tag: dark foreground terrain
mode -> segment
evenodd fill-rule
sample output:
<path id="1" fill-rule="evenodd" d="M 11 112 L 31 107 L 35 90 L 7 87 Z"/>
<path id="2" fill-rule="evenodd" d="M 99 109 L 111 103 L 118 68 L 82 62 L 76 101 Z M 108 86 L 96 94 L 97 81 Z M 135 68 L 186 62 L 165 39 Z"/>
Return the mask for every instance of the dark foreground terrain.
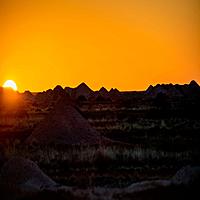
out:
<path id="1" fill-rule="evenodd" d="M 193 80 L 190 84 L 182 85 L 164 85 L 150 86 L 146 91 L 138 92 L 120 92 L 116 89 L 107 90 L 103 87 L 98 91 L 93 91 L 83 83 L 75 88 L 56 86 L 56 88 L 39 93 L 33 94 L 28 91 L 21 94 L 0 88 L 0 165 L 1 169 L 0 182 L 0 196 L 5 199 L 170 199 L 195 199 L 193 195 L 199 195 L 199 173 L 200 157 L 200 86 Z"/>

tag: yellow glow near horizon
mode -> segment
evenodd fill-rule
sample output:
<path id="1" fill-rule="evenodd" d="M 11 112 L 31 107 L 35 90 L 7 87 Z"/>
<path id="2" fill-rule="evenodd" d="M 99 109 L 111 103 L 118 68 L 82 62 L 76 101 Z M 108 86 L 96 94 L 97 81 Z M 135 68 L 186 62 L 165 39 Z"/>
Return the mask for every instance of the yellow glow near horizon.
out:
<path id="1" fill-rule="evenodd" d="M 17 87 L 16 83 L 12 80 L 7 80 L 3 85 L 4 88 L 10 88 L 14 90 L 15 91 L 17 91 Z"/>
<path id="2" fill-rule="evenodd" d="M 57 85 L 74 87 L 83 82 L 84 82 L 95 91 L 103 86 L 109 89 L 114 86 L 120 90 L 142 90 L 147 88 L 150 84 L 163 83 L 187 83 L 194 79 L 200 84 L 200 62 L 199 58 L 200 46 L 200 0 L 194 0 L 94 0 L 27 0 L 0 0 L 0 83 L 10 77 L 18 83 L 18 88 L 20 92 L 25 90 L 36 91 L 44 91 Z"/>

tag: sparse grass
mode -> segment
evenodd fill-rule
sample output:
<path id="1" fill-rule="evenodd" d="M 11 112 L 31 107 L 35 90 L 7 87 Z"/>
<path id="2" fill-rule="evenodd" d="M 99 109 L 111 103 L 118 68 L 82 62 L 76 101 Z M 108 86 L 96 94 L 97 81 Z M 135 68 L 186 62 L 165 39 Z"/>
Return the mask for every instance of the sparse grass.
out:
<path id="1" fill-rule="evenodd" d="M 64 146 L 40 146 L 33 148 L 26 146 L 19 145 L 19 141 L 17 139 L 12 145 L 8 143 L 5 151 L 8 157 L 13 156 L 22 156 L 28 158 L 37 162 L 38 164 L 51 166 L 52 165 L 65 165 L 69 168 L 83 168 L 87 167 L 98 168 L 110 167 L 111 168 L 126 167 L 146 165 L 160 165 L 169 164 L 173 165 L 179 163 L 190 162 L 193 158 L 195 156 L 193 152 L 189 151 L 177 152 L 173 152 L 161 151 L 153 149 L 145 148 L 141 146 L 130 147 L 111 146 L 70 146 L 72 147 Z"/>
<path id="2" fill-rule="evenodd" d="M 139 145 L 133 147 L 119 146 L 52 146 L 39 146 L 32 148 L 28 146 L 25 146 L 17 140 L 13 143 L 7 142 L 6 149 L 5 147 L 7 157 L 20 156 L 30 159 L 37 163 L 43 171 L 57 182 L 68 186 L 89 187 L 97 186 L 110 187 L 125 187 L 137 181 L 157 179 L 164 178 L 168 178 L 174 174 L 180 167 L 190 164 L 200 164 L 200 160 L 198 155 L 191 151 L 173 152 L 156 150 L 156 149 L 149 148 Z"/>
<path id="3" fill-rule="evenodd" d="M 7 157 L 16 156 L 22 156 L 32 160 L 38 164 L 42 170 L 55 180 L 63 184 L 74 186 L 103 186 L 108 185 L 108 187 L 121 187 L 129 185 L 135 181 L 147 179 L 151 179 L 161 177 L 169 177 L 182 166 L 193 163 L 194 161 L 200 163 L 200 160 L 196 159 L 199 156 L 194 154 L 194 152 L 187 151 L 181 152 L 174 152 L 160 151 L 153 149 L 146 148 L 140 145 L 132 147 L 128 146 L 121 146 L 117 145 L 113 146 L 56 146 L 39 146 L 32 148 L 28 146 L 24 146 L 17 141 L 11 145 L 8 141 L 6 148 L 6 153 Z"/>

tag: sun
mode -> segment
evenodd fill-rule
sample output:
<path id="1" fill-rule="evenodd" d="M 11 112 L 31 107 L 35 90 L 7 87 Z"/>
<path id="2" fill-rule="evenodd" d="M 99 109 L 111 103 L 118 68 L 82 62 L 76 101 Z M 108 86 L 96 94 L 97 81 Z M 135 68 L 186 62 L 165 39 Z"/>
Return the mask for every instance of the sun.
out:
<path id="1" fill-rule="evenodd" d="M 17 87 L 16 83 L 12 80 L 7 80 L 3 85 L 4 88 L 10 88 L 14 90 L 15 91 L 17 91 Z"/>

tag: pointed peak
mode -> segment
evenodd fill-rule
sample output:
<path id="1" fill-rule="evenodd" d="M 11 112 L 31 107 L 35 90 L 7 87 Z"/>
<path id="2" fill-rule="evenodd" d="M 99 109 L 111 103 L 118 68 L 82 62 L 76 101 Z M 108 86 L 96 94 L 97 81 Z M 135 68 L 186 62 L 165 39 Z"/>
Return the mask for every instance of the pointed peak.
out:
<path id="1" fill-rule="evenodd" d="M 111 88 L 109 92 L 119 92 L 119 90 L 115 88 Z"/>
<path id="2" fill-rule="evenodd" d="M 57 91 L 63 91 L 63 90 L 62 86 L 58 85 L 52 90 Z"/>
<path id="3" fill-rule="evenodd" d="M 80 89 L 92 91 L 89 87 L 88 85 L 87 87 L 87 84 L 83 82 L 81 84 L 77 86 L 77 89 Z"/>
<path id="4" fill-rule="evenodd" d="M 192 80 L 189 85 L 192 86 L 194 86 L 197 87 L 195 86 L 199 87 L 198 83 L 194 80 Z"/>
<path id="5" fill-rule="evenodd" d="M 105 87 L 101 87 L 99 91 L 100 92 L 108 92 L 108 91 Z"/>
<path id="6" fill-rule="evenodd" d="M 147 89 L 148 90 L 152 90 L 154 88 L 151 84 Z"/>
<path id="7" fill-rule="evenodd" d="M 88 87 L 86 83 L 82 82 L 78 87 Z"/>

